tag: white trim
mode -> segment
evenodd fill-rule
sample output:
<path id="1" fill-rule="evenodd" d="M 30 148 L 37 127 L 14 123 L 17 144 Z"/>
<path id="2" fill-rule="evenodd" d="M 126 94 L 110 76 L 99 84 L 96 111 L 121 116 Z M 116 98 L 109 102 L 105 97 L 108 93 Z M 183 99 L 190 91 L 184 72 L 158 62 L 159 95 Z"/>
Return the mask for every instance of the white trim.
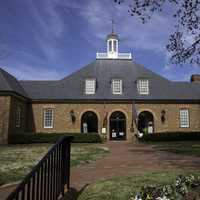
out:
<path id="1" fill-rule="evenodd" d="M 54 120 L 54 110 L 50 108 L 46 108 L 45 110 L 44 108 L 43 114 L 43 118 L 44 128 L 53 128 Z M 47 119 L 52 122 L 50 122 L 51 124 L 50 125 L 46 125 L 46 119 L 47 121 L 46 117 L 48 117 L 46 115 L 48 111 L 49 111 L 53 112 L 51 114 L 51 119 Z"/>
<path id="2" fill-rule="evenodd" d="M 180 127 L 183 128 L 189 128 L 190 124 L 189 111 L 188 109 L 180 109 L 179 113 Z"/>
<path id="3" fill-rule="evenodd" d="M 116 95 L 121 95 L 122 93 L 122 79 L 112 79 L 112 93 Z M 119 91 L 115 91 L 118 90 L 119 89 Z"/>
<path id="4" fill-rule="evenodd" d="M 109 53 L 101 53 L 97 52 L 96 55 L 96 59 L 114 59 L 127 60 L 131 60 L 132 58 L 132 54 L 130 53 L 119 53 L 118 52 L 117 57 L 111 58 L 109 55 Z"/>
<path id="5" fill-rule="evenodd" d="M 118 58 L 118 40 L 116 39 L 110 39 L 108 40 L 107 41 L 107 54 L 108 58 L 114 58 L 112 59 Z M 116 46 L 114 45 L 115 42 Z M 115 46 L 115 48 L 113 47 Z"/>
<path id="6" fill-rule="evenodd" d="M 92 79 L 86 79 L 85 82 L 85 94 L 88 95 L 95 94 L 96 90 L 96 79 L 90 78 Z"/>
<path id="7" fill-rule="evenodd" d="M 137 85 L 139 94 L 145 95 L 149 95 L 149 80 L 147 79 L 140 79 L 139 81 L 138 79 L 138 84 Z"/>

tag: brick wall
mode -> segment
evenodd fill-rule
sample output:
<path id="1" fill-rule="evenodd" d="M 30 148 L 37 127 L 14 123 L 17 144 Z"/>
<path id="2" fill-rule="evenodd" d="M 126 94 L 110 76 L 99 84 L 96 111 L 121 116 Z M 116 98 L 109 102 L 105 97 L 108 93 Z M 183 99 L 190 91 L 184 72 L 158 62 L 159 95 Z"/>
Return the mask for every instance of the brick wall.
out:
<path id="1" fill-rule="evenodd" d="M 38 132 L 64 132 L 79 133 L 81 129 L 81 116 L 87 111 L 92 111 L 96 113 L 98 117 L 98 130 L 100 134 L 103 126 L 103 121 L 107 112 L 107 138 L 109 138 L 109 118 L 111 114 L 115 111 L 121 111 L 125 114 L 126 118 L 126 125 L 127 139 L 132 141 L 134 133 L 130 131 L 132 120 L 132 103 L 107 103 L 105 104 L 101 103 L 83 104 L 73 103 L 69 104 L 65 103 L 54 103 L 50 104 L 40 103 L 34 103 L 27 108 L 28 104 L 24 99 L 13 97 L 5 96 L 7 97 L 0 96 L 0 143 L 7 143 L 7 139 L 9 134 L 19 133 L 27 131 Z M 152 113 L 154 117 L 154 128 L 155 132 L 176 131 L 200 131 L 200 104 L 136 104 L 136 109 L 139 113 L 143 111 L 148 111 Z M 54 127 L 51 129 L 45 129 L 43 119 L 43 112 L 45 108 L 50 108 L 54 109 Z M 190 128 L 180 128 L 179 119 L 179 110 L 183 108 L 189 109 L 190 119 Z M 22 109 L 22 126 L 18 128 L 16 126 L 16 109 L 19 105 Z M 76 119 L 75 123 L 72 122 L 70 114 L 71 109 L 75 112 Z M 166 119 L 164 123 L 162 123 L 161 118 L 161 113 L 164 109 L 166 113 L 165 115 Z M 135 124 L 133 129 L 136 130 Z"/>
<path id="2" fill-rule="evenodd" d="M 186 131 L 184 132 L 191 131 L 200 131 L 200 104 L 138 104 L 137 103 L 136 108 L 139 112 L 145 111 L 149 111 L 153 114 L 154 118 L 154 126 L 155 132 L 163 132 L 167 131 L 171 132 L 176 131 Z M 189 109 L 190 123 L 190 127 L 188 128 L 182 128 L 180 127 L 179 118 L 179 110 L 182 109 Z M 166 115 L 166 119 L 164 123 L 162 123 L 161 118 L 161 111 L 164 110 L 166 111 L 165 117 Z"/>
<path id="3" fill-rule="evenodd" d="M 8 140 L 9 129 L 9 125 L 10 109 L 11 97 L 7 96 L 0 96 L 0 144 L 7 144 Z"/>
<path id="4" fill-rule="evenodd" d="M 96 113 L 98 117 L 98 129 L 99 133 L 101 133 L 101 129 L 103 125 L 103 121 L 105 116 L 106 116 L 106 112 L 108 112 L 108 118 L 107 116 L 108 120 L 110 116 L 114 111 L 121 111 L 126 115 L 127 121 L 126 125 L 127 139 L 131 140 L 133 133 L 130 132 L 130 131 L 132 115 L 132 104 L 122 104 L 97 104 L 68 104 L 64 103 L 50 104 L 38 104 L 34 103 L 33 105 L 32 103 L 32 118 L 33 122 L 32 131 L 37 132 L 63 132 L 80 133 L 81 127 L 81 117 L 84 112 L 88 111 L 92 111 Z M 43 112 L 45 108 L 50 108 L 54 109 L 54 127 L 51 129 L 46 129 L 44 128 L 43 119 Z M 72 123 L 70 112 L 72 110 L 74 110 L 76 118 L 76 122 Z M 108 129 L 109 123 L 107 123 L 107 133 L 109 137 Z"/>
<path id="5" fill-rule="evenodd" d="M 128 140 L 132 140 L 134 133 L 130 132 L 132 117 L 132 103 L 106 103 L 105 105 L 101 103 L 89 104 L 81 104 L 73 103 L 69 104 L 65 103 L 57 103 L 49 104 L 37 103 L 33 103 L 32 106 L 31 117 L 30 116 L 31 131 L 36 132 L 71 132 L 76 133 L 80 132 L 81 126 L 81 117 L 84 112 L 88 111 L 92 111 L 96 113 L 98 117 L 98 129 L 100 134 L 103 125 L 103 121 L 107 111 L 108 112 L 107 121 L 108 121 L 107 128 L 107 136 L 109 139 L 109 118 L 111 114 L 115 111 L 122 111 L 126 116 L 127 121 L 126 125 L 127 137 Z M 135 109 L 139 112 L 145 111 L 149 111 L 153 114 L 154 118 L 154 127 L 155 132 L 174 131 L 200 131 L 200 119 L 199 115 L 200 111 L 200 104 L 137 104 Z M 54 127 L 51 129 L 45 129 L 43 119 L 43 112 L 45 108 L 50 108 L 54 109 Z M 190 128 L 180 128 L 179 121 L 179 109 L 188 107 L 190 115 Z M 166 111 L 166 120 L 163 124 L 161 121 L 161 113 L 162 109 Z M 75 111 L 76 121 L 73 124 L 70 115 L 71 110 Z M 133 129 L 136 130 L 136 128 Z"/>
<path id="6" fill-rule="evenodd" d="M 20 97 L 12 96 L 0 96 L 0 144 L 7 144 L 8 142 L 8 138 L 10 134 L 13 134 L 25 132 L 27 129 L 27 104 L 26 100 Z M 19 105 L 20 106 L 22 110 L 21 119 L 21 125 L 20 127 L 16 127 L 16 109 Z"/>
<path id="7" fill-rule="evenodd" d="M 11 134 L 19 133 L 23 133 L 23 132 L 27 131 L 27 101 L 25 99 L 18 97 L 14 97 L 14 95 L 11 99 L 10 119 L 9 132 Z M 21 125 L 20 127 L 16 127 L 16 113 L 17 107 L 20 107 L 22 111 L 21 116 Z"/>

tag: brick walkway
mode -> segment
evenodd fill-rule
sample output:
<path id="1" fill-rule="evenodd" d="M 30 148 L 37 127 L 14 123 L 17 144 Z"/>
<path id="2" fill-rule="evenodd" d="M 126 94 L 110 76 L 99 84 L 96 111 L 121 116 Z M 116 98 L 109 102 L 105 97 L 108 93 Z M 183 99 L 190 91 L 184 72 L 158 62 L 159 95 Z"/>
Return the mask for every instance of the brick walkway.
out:
<path id="1" fill-rule="evenodd" d="M 158 151 L 152 148 L 152 146 L 143 144 L 135 144 L 119 141 L 114 142 L 109 142 L 105 145 L 110 149 L 110 154 L 104 158 L 96 161 L 96 162 L 76 168 L 71 170 L 71 186 L 79 190 L 88 184 L 90 184 L 98 180 L 103 180 L 111 178 L 115 176 L 119 176 L 143 173 L 150 171 L 167 171 L 177 169 L 185 169 L 198 170 L 200 165 L 200 158 L 196 157 L 186 156 L 163 152 Z"/>
<path id="2" fill-rule="evenodd" d="M 75 199 L 74 196 L 78 195 L 78 191 L 82 190 L 89 184 L 93 183 L 98 180 L 103 180 L 111 178 L 115 176 L 119 176 L 143 173 L 150 171 L 167 171 L 177 169 L 189 169 L 198 170 L 200 165 L 200 158 L 197 157 L 185 156 L 163 152 L 158 151 L 154 149 L 149 145 L 141 144 L 134 144 L 123 141 L 118 141 L 114 142 L 109 142 L 105 144 L 102 144 L 102 146 L 106 146 L 110 149 L 110 153 L 104 158 L 97 161 L 71 170 L 71 187 L 73 188 L 71 191 L 72 195 L 68 194 L 74 198 L 65 198 L 68 199 Z M 5 199 L 6 195 L 13 189 L 11 186 L 0 191 L 0 200 Z"/>

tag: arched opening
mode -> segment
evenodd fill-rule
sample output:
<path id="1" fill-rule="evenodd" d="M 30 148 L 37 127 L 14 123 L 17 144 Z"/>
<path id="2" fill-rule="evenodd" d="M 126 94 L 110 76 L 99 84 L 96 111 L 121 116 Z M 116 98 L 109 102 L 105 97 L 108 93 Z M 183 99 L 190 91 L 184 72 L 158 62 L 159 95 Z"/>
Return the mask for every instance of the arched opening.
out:
<path id="1" fill-rule="evenodd" d="M 84 133 L 98 133 L 98 119 L 97 115 L 93 112 L 92 111 L 88 111 L 84 113 L 81 118 L 81 132 Z"/>
<path id="2" fill-rule="evenodd" d="M 125 114 L 119 111 L 117 111 L 112 113 L 109 120 L 110 124 L 110 139 L 113 140 L 125 140 L 126 138 L 126 118 Z"/>
<path id="3" fill-rule="evenodd" d="M 146 134 L 148 133 L 150 134 L 154 132 L 154 119 L 152 113 L 148 111 L 144 111 L 140 113 L 138 117 L 138 128 L 139 132 Z"/>

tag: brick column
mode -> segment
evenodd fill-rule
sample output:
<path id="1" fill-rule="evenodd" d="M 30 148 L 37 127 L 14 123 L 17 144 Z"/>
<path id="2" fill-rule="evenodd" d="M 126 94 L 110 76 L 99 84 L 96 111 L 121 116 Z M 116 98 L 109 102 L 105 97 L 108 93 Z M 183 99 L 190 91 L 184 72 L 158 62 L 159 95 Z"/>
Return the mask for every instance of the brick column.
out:
<path id="1" fill-rule="evenodd" d="M 8 142 L 9 127 L 10 111 L 10 107 L 11 97 L 9 96 L 0 96 L 0 144 L 7 144 Z"/>

